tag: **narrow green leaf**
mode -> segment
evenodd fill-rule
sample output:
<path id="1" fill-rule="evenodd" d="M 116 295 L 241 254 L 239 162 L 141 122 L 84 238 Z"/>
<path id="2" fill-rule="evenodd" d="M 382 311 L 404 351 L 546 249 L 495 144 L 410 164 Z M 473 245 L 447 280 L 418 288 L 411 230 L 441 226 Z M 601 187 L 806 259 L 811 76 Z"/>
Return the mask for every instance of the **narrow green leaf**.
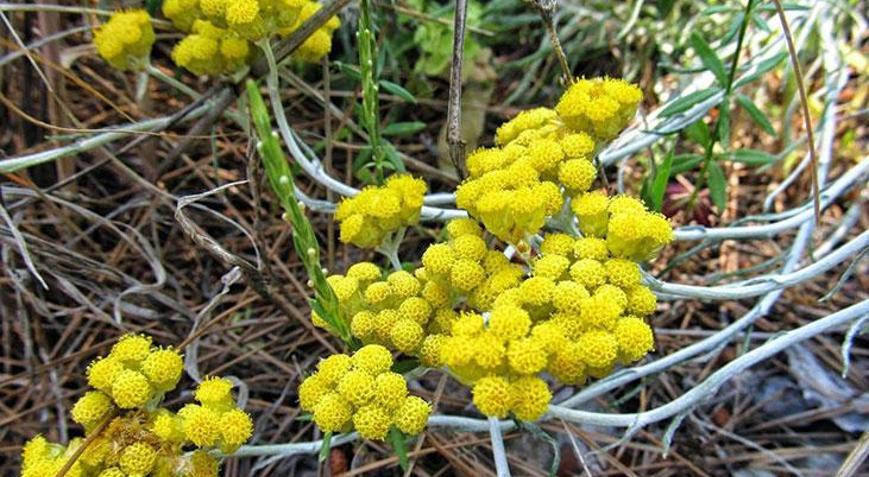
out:
<path id="1" fill-rule="evenodd" d="M 343 74 L 356 81 L 361 81 L 361 74 L 357 66 L 345 63 L 338 61 L 333 62 Z"/>
<path id="2" fill-rule="evenodd" d="M 750 166 L 765 166 L 776 162 L 779 159 L 775 156 L 763 151 L 752 149 L 739 149 L 721 157 L 731 161 L 743 163 Z"/>
<path id="3" fill-rule="evenodd" d="M 690 125 L 684 129 L 686 137 L 705 148 L 708 148 L 711 140 L 711 137 L 709 129 L 706 123 L 701 119 Z"/>
<path id="4" fill-rule="evenodd" d="M 426 124 L 419 121 L 412 121 L 410 122 L 398 122 L 392 123 L 383 128 L 382 133 L 384 135 L 400 136 L 414 134 L 426 128 Z"/>
<path id="5" fill-rule="evenodd" d="M 389 167 L 393 170 L 400 172 L 405 172 L 406 170 L 402 159 L 399 153 L 395 147 L 390 143 L 386 142 L 383 146 L 386 161 L 388 161 L 383 165 Z"/>
<path id="6" fill-rule="evenodd" d="M 332 432 L 326 432 L 323 438 L 321 447 L 319 455 L 319 461 L 324 463 L 329 456 L 331 452 L 331 446 Z"/>
<path id="7" fill-rule="evenodd" d="M 722 103 L 719 109 L 718 123 L 718 140 L 725 149 L 729 149 L 731 126 L 729 100 L 728 102 Z"/>
<path id="8" fill-rule="evenodd" d="M 419 367 L 420 363 L 418 359 L 414 358 L 412 359 L 407 359 L 396 362 L 392 367 L 392 371 L 399 374 L 404 374 L 409 372 Z"/>
<path id="9" fill-rule="evenodd" d="M 163 1 L 161 0 L 146 0 L 145 5 L 146 5 L 146 9 L 150 16 L 155 17 L 160 12 Z"/>
<path id="10" fill-rule="evenodd" d="M 391 427 L 389 433 L 389 440 L 398 458 L 400 467 L 406 472 L 409 467 L 409 463 L 406 444 L 404 435 L 395 427 Z"/>
<path id="11" fill-rule="evenodd" d="M 756 123 L 761 127 L 769 134 L 774 136 L 776 135 L 776 131 L 767 117 L 755 104 L 748 96 L 741 94 L 737 94 L 736 98 L 737 102 L 749 115 L 753 120 Z"/>
<path id="12" fill-rule="evenodd" d="M 671 150 L 665 158 L 662 164 L 657 168 L 654 180 L 653 181 L 650 193 L 652 201 L 652 205 L 655 211 L 660 211 L 662 206 L 663 200 L 667 185 L 669 181 L 672 164 L 675 156 Z"/>
<path id="13" fill-rule="evenodd" d="M 723 63 L 714 51 L 700 34 L 696 31 L 692 33 L 689 41 L 691 45 L 697 53 L 705 67 L 711 71 L 718 81 L 719 85 L 724 86 L 728 84 L 727 74 Z"/>
<path id="14" fill-rule="evenodd" d="M 663 117 L 669 117 L 688 110 L 697 104 L 708 99 L 722 90 L 719 88 L 714 87 L 697 91 L 678 98 L 668 105 L 660 114 Z"/>
<path id="15" fill-rule="evenodd" d="M 386 80 L 380 80 L 379 84 L 384 89 L 392 94 L 400 97 L 406 101 L 411 102 L 409 103 L 418 104 L 415 96 L 406 89 L 400 85 L 396 83 Z"/>
<path id="16" fill-rule="evenodd" d="M 788 57 L 788 52 L 782 52 L 758 64 L 756 70 L 747 76 L 744 77 L 734 83 L 734 90 L 757 79 L 767 72 L 775 68 L 784 60 Z"/>
<path id="17" fill-rule="evenodd" d="M 713 202 L 720 212 L 724 210 L 727 198 L 726 181 L 723 170 L 717 162 L 713 161 L 709 163 L 708 176 L 708 181 L 710 193 Z"/>
<path id="18" fill-rule="evenodd" d="M 694 169 L 701 164 L 704 158 L 702 155 L 696 154 L 681 154 L 674 157 L 671 167 L 670 174 L 671 177 Z"/>

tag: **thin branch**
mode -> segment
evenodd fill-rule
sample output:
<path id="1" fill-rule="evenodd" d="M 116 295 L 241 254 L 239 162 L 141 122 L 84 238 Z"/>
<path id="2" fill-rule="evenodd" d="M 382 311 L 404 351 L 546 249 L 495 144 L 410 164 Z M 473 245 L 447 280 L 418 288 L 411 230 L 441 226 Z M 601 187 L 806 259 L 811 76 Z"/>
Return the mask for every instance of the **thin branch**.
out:
<path id="1" fill-rule="evenodd" d="M 449 157 L 459 176 L 464 177 L 463 169 L 465 154 L 465 143 L 461 136 L 461 107 L 463 58 L 467 11 L 467 0 L 456 0 L 456 5 L 454 17 L 454 30 L 451 68 L 447 118 L 448 124 L 447 140 L 449 149 Z"/>
<path id="2" fill-rule="evenodd" d="M 815 150 L 814 134 L 807 96 L 804 83 L 799 60 L 793 38 L 783 7 L 780 0 L 773 0 L 779 18 L 782 26 L 800 97 L 804 120 L 808 141 L 809 155 L 811 159 L 811 173 L 813 204 L 816 225 L 820 223 L 820 191 L 818 175 L 818 163 Z"/>
<path id="3" fill-rule="evenodd" d="M 563 81 L 565 85 L 569 85 L 573 83 L 573 74 L 559 38 L 555 23 L 553 14 L 557 3 L 555 0 L 533 0 L 532 2 L 537 10 L 546 29 L 554 52 L 559 62 L 562 72 Z"/>

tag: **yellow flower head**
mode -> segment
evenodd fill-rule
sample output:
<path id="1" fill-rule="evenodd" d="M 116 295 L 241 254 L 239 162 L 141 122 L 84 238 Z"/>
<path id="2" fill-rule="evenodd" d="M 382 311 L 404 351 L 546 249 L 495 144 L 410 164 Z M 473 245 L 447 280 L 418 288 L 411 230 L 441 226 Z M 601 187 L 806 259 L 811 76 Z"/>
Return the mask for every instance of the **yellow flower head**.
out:
<path id="1" fill-rule="evenodd" d="M 573 251 L 577 259 L 590 259 L 603 262 L 609 255 L 606 240 L 596 237 L 583 237 L 576 240 L 575 244 L 573 246 Z"/>
<path id="2" fill-rule="evenodd" d="M 415 296 L 421 291 L 421 285 L 418 279 L 408 272 L 403 270 L 393 272 L 387 277 L 387 281 L 392 287 L 393 292 L 397 297 L 402 299 Z"/>
<path id="3" fill-rule="evenodd" d="M 628 123 L 633 117 L 643 94 L 640 89 L 622 80 L 605 78 L 595 79 L 580 79 L 570 86 L 560 100 L 555 108 L 559 116 L 570 129 L 577 132 L 585 132 L 602 141 L 607 141 L 615 137 Z"/>
<path id="4" fill-rule="evenodd" d="M 152 398 L 153 390 L 149 382 L 143 374 L 137 371 L 124 369 L 112 383 L 111 394 L 114 401 L 121 409 L 129 409 L 142 407 Z"/>
<path id="5" fill-rule="evenodd" d="M 548 354 L 541 341 L 533 338 L 525 338 L 521 339 L 510 341 L 507 351 L 507 356 L 510 366 L 516 373 L 525 375 L 537 373 L 546 366 L 548 358 Z"/>
<path id="6" fill-rule="evenodd" d="M 630 317 L 618 319 L 614 332 L 615 337 L 618 344 L 619 355 L 622 360 L 627 363 L 631 363 L 639 360 L 649 352 L 654 349 L 654 337 L 651 329 L 642 319 Z"/>
<path id="7" fill-rule="evenodd" d="M 354 353 L 352 360 L 353 365 L 358 369 L 364 370 L 375 376 L 387 371 L 392 367 L 393 363 L 392 356 L 388 349 L 379 345 L 373 344 L 364 346 Z"/>
<path id="8" fill-rule="evenodd" d="M 606 279 L 606 272 L 603 264 L 595 260 L 589 259 L 580 259 L 573 264 L 570 268 L 570 274 L 573 280 L 583 286 L 587 289 L 592 290 L 605 283 Z"/>
<path id="9" fill-rule="evenodd" d="M 458 219 L 454 219 L 448 222 L 446 226 L 447 233 L 450 239 L 454 240 L 461 236 L 470 235 L 478 237 L 482 237 L 482 230 L 476 221 L 470 218 L 460 218 Z"/>
<path id="10" fill-rule="evenodd" d="M 638 285 L 627 290 L 627 297 L 628 301 L 627 308 L 630 313 L 640 316 L 645 316 L 654 313 L 657 305 L 657 299 L 653 292 L 647 287 L 640 285 Z"/>
<path id="11" fill-rule="evenodd" d="M 474 405 L 485 415 L 490 417 L 505 418 L 511 407 L 511 392 L 510 383 L 502 377 L 498 376 L 489 376 L 478 380 L 474 385 L 472 391 Z"/>
<path id="12" fill-rule="evenodd" d="M 580 229 L 585 235 L 590 236 L 603 237 L 607 232 L 608 217 L 607 208 L 609 203 L 606 194 L 601 190 L 584 193 L 573 198 L 571 205 L 572 210 L 579 220 Z"/>
<path id="13" fill-rule="evenodd" d="M 566 157 L 570 159 L 582 159 L 591 160 L 595 149 L 595 143 L 592 137 L 585 133 L 581 132 L 564 135 L 559 141 L 559 144 L 564 152 Z"/>
<path id="14" fill-rule="evenodd" d="M 584 286 L 574 281 L 568 280 L 558 282 L 552 296 L 552 303 L 556 310 L 577 315 L 580 313 L 580 308 L 582 300 L 588 298 L 589 294 Z"/>
<path id="15" fill-rule="evenodd" d="M 152 47 L 155 40 L 155 36 L 148 13 L 144 10 L 130 10 L 115 12 L 107 22 L 94 31 L 94 44 L 99 55 L 115 68 L 122 70 L 142 70 L 145 66 Z"/>
<path id="16" fill-rule="evenodd" d="M 73 407 L 71 411 L 71 416 L 74 421 L 82 425 L 86 430 L 90 430 L 103 421 L 110 413 L 114 407 L 110 397 L 100 391 L 89 391 L 80 398 Z"/>
<path id="17" fill-rule="evenodd" d="M 381 269 L 373 263 L 369 262 L 359 262 L 352 265 L 347 269 L 346 276 L 351 278 L 355 278 L 360 284 L 365 284 L 379 280 L 382 275 Z"/>
<path id="18" fill-rule="evenodd" d="M 405 380 L 402 375 L 392 372 L 385 372 L 375 377 L 374 390 L 374 398 L 376 403 L 380 406 L 386 409 L 393 410 L 399 407 L 407 394 L 407 385 Z"/>
<path id="19" fill-rule="evenodd" d="M 222 452 L 226 454 L 230 454 L 234 452 L 251 437 L 253 430 L 253 424 L 249 415 L 245 412 L 236 408 L 220 414 L 220 425 L 222 442 L 220 447 Z"/>
<path id="20" fill-rule="evenodd" d="M 429 246 L 423 254 L 422 259 L 423 266 L 430 272 L 435 274 L 448 276 L 457 258 L 455 253 L 450 245 L 442 243 L 438 243 Z"/>
<path id="21" fill-rule="evenodd" d="M 509 390 L 510 398 L 510 408 L 514 415 L 521 421 L 531 422 L 540 418 L 546 411 L 552 396 L 545 382 L 540 378 L 528 376 L 520 378 L 510 384 Z"/>
<path id="22" fill-rule="evenodd" d="M 313 419 L 319 428 L 325 432 L 340 432 L 350 420 L 352 416 L 352 408 L 348 402 L 337 393 L 333 392 L 322 396 L 314 408 L 313 415 Z"/>
<path id="23" fill-rule="evenodd" d="M 405 398 L 401 406 L 395 413 L 395 426 L 402 432 L 407 435 L 416 435 L 422 432 L 426 424 L 431 411 L 431 406 L 424 399 L 414 396 L 410 396 Z"/>
<path id="24" fill-rule="evenodd" d="M 354 429 L 365 439 L 384 441 L 389 430 L 392 424 L 392 419 L 389 413 L 384 409 L 377 405 L 368 405 L 360 408 L 352 415 Z"/>
<path id="25" fill-rule="evenodd" d="M 493 370 L 499 367 L 503 364 L 506 351 L 503 341 L 491 332 L 485 332 L 473 338 L 472 344 L 476 354 L 473 357 L 475 363 L 482 368 L 488 370 Z"/>
<path id="26" fill-rule="evenodd" d="M 417 349 L 421 343 L 424 336 L 424 331 L 419 323 L 409 318 L 403 318 L 395 322 L 390 331 L 390 340 L 396 350 L 406 353 L 410 353 Z"/>
<path id="27" fill-rule="evenodd" d="M 319 400 L 331 390 L 330 384 L 316 373 L 304 379 L 298 390 L 300 406 L 304 411 L 312 412 Z"/>
<path id="28" fill-rule="evenodd" d="M 170 348 L 152 350 L 148 355 L 143 362 L 142 369 L 144 374 L 155 388 L 160 391 L 168 391 L 174 388 L 180 379 L 183 368 L 183 360 L 181 355 L 175 350 Z"/>
<path id="29" fill-rule="evenodd" d="M 144 335 L 128 334 L 119 339 L 119 340 L 112 348 L 110 355 L 111 357 L 128 366 L 134 367 L 139 365 L 149 354 L 152 341 L 150 337 Z"/>
<path id="30" fill-rule="evenodd" d="M 410 297 L 403 301 L 399 306 L 398 311 L 399 315 L 408 318 L 412 320 L 421 326 L 425 326 L 427 324 L 432 313 L 432 308 L 428 301 L 420 297 Z"/>
<path id="31" fill-rule="evenodd" d="M 533 261 L 533 269 L 534 275 L 551 279 L 552 280 L 558 280 L 562 278 L 570 265 L 570 260 L 564 256 L 551 254 L 545 254 Z"/>
<path id="32" fill-rule="evenodd" d="M 573 251 L 574 243 L 574 239 L 569 235 L 561 233 L 549 233 L 544 236 L 543 241 L 540 246 L 540 250 L 544 255 L 551 254 L 570 258 Z"/>
<path id="33" fill-rule="evenodd" d="M 580 193 L 588 191 L 593 183 L 597 175 L 597 169 L 590 161 L 583 159 L 571 159 L 560 163 L 558 171 L 558 178 L 561 184 L 571 193 Z"/>
<path id="34" fill-rule="evenodd" d="M 177 414 L 181 418 L 183 431 L 186 438 L 195 445 L 199 447 L 209 447 L 215 445 L 220 437 L 221 433 L 220 422 L 220 413 L 209 408 L 194 404 L 187 404 Z"/>
<path id="35" fill-rule="evenodd" d="M 616 360 L 618 352 L 618 343 L 614 335 L 606 331 L 590 331 L 583 334 L 578 341 L 581 357 L 588 367 L 600 370 L 605 370 L 613 366 Z"/>
<path id="36" fill-rule="evenodd" d="M 375 380 L 373 376 L 367 372 L 362 370 L 355 369 L 346 373 L 339 382 L 337 388 L 339 394 L 350 403 L 356 406 L 360 406 L 369 402 L 374 397 L 375 384 Z"/>
<path id="37" fill-rule="evenodd" d="M 489 330 L 494 334 L 504 340 L 514 340 L 525 336 L 529 331 L 531 324 L 531 320 L 528 313 L 519 307 L 506 305 L 501 307 L 497 306 L 492 311 L 489 320 Z"/>
<path id="38" fill-rule="evenodd" d="M 438 334 L 430 334 L 424 339 L 418 354 L 421 364 L 426 367 L 433 368 L 437 368 L 443 366 L 443 360 L 441 355 L 442 351 L 441 350 L 446 338 L 442 335 Z"/>
<path id="39" fill-rule="evenodd" d="M 126 447 L 121 453 L 120 460 L 120 469 L 128 475 L 147 475 L 153 467 L 157 457 L 157 453 L 155 449 L 149 445 L 143 442 L 136 442 Z"/>
<path id="40" fill-rule="evenodd" d="M 320 361 L 317 366 L 320 378 L 331 385 L 338 382 L 345 374 L 351 368 L 352 360 L 350 356 L 343 354 L 334 354 Z"/>
<path id="41" fill-rule="evenodd" d="M 512 119 L 499 127 L 496 133 L 496 143 L 502 147 L 516 138 L 523 132 L 540 128 L 556 118 L 557 114 L 554 110 L 547 108 L 534 108 L 536 109 L 526 110 L 521 112 Z"/>
<path id="42" fill-rule="evenodd" d="M 196 400 L 200 402 L 203 406 L 217 410 L 224 410 L 236 406 L 231 394 L 231 390 L 233 386 L 232 381 L 226 378 L 216 377 L 212 376 L 207 378 L 200 382 L 194 394 Z"/>
<path id="43" fill-rule="evenodd" d="M 522 296 L 523 302 L 535 306 L 542 306 L 551 302 L 553 293 L 555 289 L 555 283 L 553 279 L 545 276 L 534 276 L 521 283 L 519 289 Z"/>
<path id="44" fill-rule="evenodd" d="M 473 260 L 463 258 L 455 261 L 450 274 L 450 284 L 457 290 L 463 293 L 467 294 L 482 283 L 486 276 L 483 267 L 477 262 Z"/>
<path id="45" fill-rule="evenodd" d="M 91 363 L 87 370 L 88 384 L 96 389 L 100 390 L 107 393 L 111 393 L 112 384 L 125 368 L 121 362 L 110 355 L 109 357 L 99 358 Z"/>

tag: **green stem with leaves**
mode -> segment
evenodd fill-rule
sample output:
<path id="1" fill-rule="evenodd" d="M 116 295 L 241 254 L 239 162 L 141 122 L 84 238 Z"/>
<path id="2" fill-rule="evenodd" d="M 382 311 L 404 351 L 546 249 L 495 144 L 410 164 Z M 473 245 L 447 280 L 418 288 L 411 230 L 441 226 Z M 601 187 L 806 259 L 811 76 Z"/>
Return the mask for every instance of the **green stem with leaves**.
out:
<path id="1" fill-rule="evenodd" d="M 249 79 L 246 84 L 254 127 L 259 141 L 257 149 L 263 161 L 264 168 L 272 189 L 277 196 L 284 211 L 284 217 L 293 227 L 292 236 L 295 249 L 308 274 L 315 294 L 310 303 L 311 307 L 323 320 L 327 322 L 338 337 L 352 347 L 353 340 L 348 326 L 340 317 L 337 297 L 327 281 L 320 263 L 319 245 L 312 226 L 303 211 L 302 205 L 296 200 L 292 173 L 288 162 L 271 127 L 271 119 L 261 94 L 255 81 Z"/>
<path id="2" fill-rule="evenodd" d="M 748 0 L 746 6 L 738 35 L 736 49 L 731 60 L 730 69 L 726 78 L 724 94 L 719 112 L 719 116 L 716 120 L 709 142 L 706 146 L 704 159 L 696 186 L 692 193 L 689 203 L 689 209 L 693 209 L 697 199 L 699 192 L 704 186 L 711 166 L 713 161 L 713 153 L 715 145 L 721 140 L 722 130 L 722 125 L 726 120 L 729 125 L 729 114 L 730 102 L 739 59 L 747 30 L 748 25 L 751 21 L 752 10 L 756 0 Z"/>
<path id="3" fill-rule="evenodd" d="M 361 121 L 368 135 L 373 160 L 375 165 L 377 182 L 382 184 L 384 177 L 383 168 L 385 160 L 385 153 L 382 142 L 379 120 L 379 100 L 378 73 L 376 69 L 376 44 L 374 39 L 370 0 L 360 0 L 360 17 L 358 23 L 357 39 L 363 97 Z"/>

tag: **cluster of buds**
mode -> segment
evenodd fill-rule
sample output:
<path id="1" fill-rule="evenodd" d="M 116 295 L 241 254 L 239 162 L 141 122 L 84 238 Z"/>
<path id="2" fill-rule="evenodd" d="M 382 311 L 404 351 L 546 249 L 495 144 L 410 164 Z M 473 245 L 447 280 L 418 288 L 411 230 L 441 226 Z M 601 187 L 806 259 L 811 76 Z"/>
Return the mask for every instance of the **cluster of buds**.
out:
<path id="1" fill-rule="evenodd" d="M 350 243 L 362 248 L 375 248 L 381 244 L 387 236 L 401 228 L 418 223 L 425 193 L 427 188 L 425 182 L 407 175 L 400 174 L 391 176 L 382 187 L 367 187 L 354 197 L 345 199 L 339 204 L 334 217 L 340 224 L 340 240 L 345 243 Z"/>
<path id="2" fill-rule="evenodd" d="M 407 383 L 402 375 L 391 371 L 393 360 L 391 353 L 385 347 L 373 344 L 362 347 L 352 355 L 335 354 L 319 362 L 317 372 L 307 377 L 298 389 L 301 408 L 312 413 L 314 422 L 325 432 L 347 432 L 355 430 L 364 438 L 384 441 L 392 428 L 406 435 L 417 435 L 425 428 L 432 407 L 422 398 L 408 395 Z"/>
<path id="3" fill-rule="evenodd" d="M 25 445 L 22 455 L 22 477 L 38 477 L 53 476 L 89 441 L 78 459 L 70 465 L 67 475 L 75 477 L 95 476 L 100 477 L 148 476 L 163 477 L 214 477 L 218 476 L 219 462 L 209 451 L 218 450 L 229 455 L 250 438 L 253 428 L 250 416 L 238 407 L 231 394 L 232 382 L 224 378 L 206 378 L 195 390 L 196 404 L 187 404 L 176 414 L 161 405 L 165 393 L 173 390 L 179 382 L 183 367 L 182 357 L 175 349 L 153 347 L 151 337 L 131 334 L 123 337 L 115 344 L 109 354 L 92 362 L 87 371 L 88 384 L 95 389 L 87 392 L 73 405 L 71 419 L 84 427 L 85 438 L 75 438 L 66 446 L 51 443 L 41 436 L 34 437 Z"/>

